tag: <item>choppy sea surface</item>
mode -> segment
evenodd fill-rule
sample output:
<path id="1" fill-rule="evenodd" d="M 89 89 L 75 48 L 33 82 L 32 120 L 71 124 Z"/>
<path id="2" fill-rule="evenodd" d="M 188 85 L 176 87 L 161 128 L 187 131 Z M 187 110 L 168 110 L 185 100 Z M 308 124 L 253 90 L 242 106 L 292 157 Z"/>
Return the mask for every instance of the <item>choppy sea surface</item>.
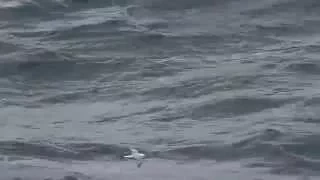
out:
<path id="1" fill-rule="evenodd" d="M 128 180 L 287 180 L 320 180 L 320 0 L 314 0 L 65 0 L 0 0 L 0 180 L 26 180 Z M 129 148 L 136 148 L 148 156 L 139 169 L 133 161 L 121 158 L 129 153 Z"/>

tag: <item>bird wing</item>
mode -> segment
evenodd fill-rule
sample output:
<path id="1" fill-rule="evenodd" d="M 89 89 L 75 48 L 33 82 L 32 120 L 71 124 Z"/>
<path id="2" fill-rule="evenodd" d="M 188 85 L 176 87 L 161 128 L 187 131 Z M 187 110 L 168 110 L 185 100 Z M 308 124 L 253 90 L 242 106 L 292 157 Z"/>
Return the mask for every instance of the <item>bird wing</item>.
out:
<path id="1" fill-rule="evenodd" d="M 132 155 L 128 155 L 123 157 L 127 158 L 134 158 L 134 156 Z"/>
<path id="2" fill-rule="evenodd" d="M 139 152 L 135 149 L 131 148 L 130 150 L 132 154 L 138 153 Z"/>

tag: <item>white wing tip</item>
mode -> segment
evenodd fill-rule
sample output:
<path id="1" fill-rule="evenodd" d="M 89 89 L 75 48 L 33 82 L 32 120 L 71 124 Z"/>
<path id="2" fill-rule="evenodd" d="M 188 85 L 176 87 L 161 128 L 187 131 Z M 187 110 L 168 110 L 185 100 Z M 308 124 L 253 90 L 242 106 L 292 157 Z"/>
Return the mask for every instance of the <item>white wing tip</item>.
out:
<path id="1" fill-rule="evenodd" d="M 123 157 L 127 158 L 133 158 L 133 156 L 131 155 L 127 155 Z"/>

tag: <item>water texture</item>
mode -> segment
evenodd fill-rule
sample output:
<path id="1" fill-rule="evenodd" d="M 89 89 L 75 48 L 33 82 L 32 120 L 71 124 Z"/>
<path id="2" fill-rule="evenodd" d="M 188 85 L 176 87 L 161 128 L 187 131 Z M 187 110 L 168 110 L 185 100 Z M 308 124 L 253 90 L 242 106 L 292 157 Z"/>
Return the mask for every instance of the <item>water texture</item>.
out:
<path id="1" fill-rule="evenodd" d="M 315 0 L 117 0 L 0 0 L 0 180 L 85 180 L 128 179 L 177 180 L 181 179 L 196 180 L 218 179 L 233 180 L 311 180 L 320 178 L 320 132 L 318 127 L 320 122 L 320 75 L 320 1 Z M 133 146 L 148 156 L 141 168 L 137 168 L 134 162 L 122 158 Z"/>

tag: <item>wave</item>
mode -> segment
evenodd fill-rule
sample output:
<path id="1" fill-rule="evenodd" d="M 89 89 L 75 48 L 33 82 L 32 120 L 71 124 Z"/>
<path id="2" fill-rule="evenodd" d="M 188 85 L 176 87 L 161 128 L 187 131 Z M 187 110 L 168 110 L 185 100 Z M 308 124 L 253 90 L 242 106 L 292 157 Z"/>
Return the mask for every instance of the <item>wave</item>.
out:
<path id="1" fill-rule="evenodd" d="M 153 139 L 152 144 L 156 145 L 166 143 L 172 145 L 172 148 L 160 151 L 149 149 L 137 148 L 142 152 L 147 154 L 151 158 L 157 158 L 161 157 L 166 158 L 167 154 L 170 157 L 175 157 L 172 155 L 183 156 L 193 159 L 201 158 L 208 159 L 224 160 L 228 159 L 247 158 L 253 156 L 276 156 L 281 154 L 271 153 L 273 152 L 280 152 L 284 150 L 293 154 L 308 154 L 316 158 L 320 157 L 319 151 L 316 147 L 311 148 L 308 146 L 313 146 L 318 136 L 315 135 L 302 138 L 295 138 L 293 143 L 286 143 L 286 140 L 290 140 L 292 138 L 290 134 L 273 128 L 270 128 L 249 134 L 241 140 L 228 144 L 218 144 L 209 141 L 205 142 L 195 142 L 191 144 L 187 141 L 173 141 L 169 139 Z M 124 154 L 129 153 L 130 146 L 95 143 L 72 143 L 64 144 L 54 143 L 47 141 L 32 141 L 28 142 L 22 141 L 0 141 L 0 151 L 2 154 L 6 154 L 26 156 L 58 157 L 70 159 L 71 158 L 81 159 L 92 158 L 95 156 L 108 156 L 108 155 L 120 158 Z M 304 145 L 300 143 L 305 143 Z"/>
<path id="2" fill-rule="evenodd" d="M 20 47 L 15 44 L 7 42 L 4 42 L 0 41 L 0 52 L 2 56 L 3 59 L 3 56 L 9 55 L 17 51 L 21 50 Z M 1 59 L 0 61 L 1 63 Z"/>
<path id="3" fill-rule="evenodd" d="M 294 0 L 277 0 L 275 1 L 270 1 L 270 3 L 264 3 L 268 1 L 260 1 L 262 6 L 261 7 L 257 7 L 253 9 L 247 11 L 245 14 L 249 14 L 253 17 L 257 17 L 268 16 L 272 14 L 275 15 L 282 15 L 286 13 L 302 14 L 306 15 L 307 14 L 319 13 L 319 8 L 320 6 L 319 1 L 315 0 L 308 0 L 304 1 Z"/>
<path id="4" fill-rule="evenodd" d="M 73 10 L 77 10 L 84 9 L 101 7 L 116 6 L 126 6 L 130 4 L 130 0 L 113 0 L 109 1 L 99 0 L 92 1 L 84 0 L 50 0 L 46 1 L 40 0 L 1 0 L 0 10 L 1 9 L 6 9 L 29 10 L 33 9 L 34 10 L 36 9 L 41 10 L 39 9 L 46 10 L 64 10 L 69 8 Z"/>
<path id="5" fill-rule="evenodd" d="M 17 156 L 37 158 L 50 159 L 62 159 L 89 160 L 93 160 L 100 157 L 107 157 L 120 160 L 122 159 L 124 155 L 129 153 L 129 147 L 114 145 L 87 143 L 59 145 L 51 143 L 43 142 L 37 142 L 39 143 L 31 142 L 7 141 L 0 141 L 0 153 L 4 155 L 11 156 Z M 237 157 L 240 158 L 243 153 L 241 153 L 241 149 L 236 149 L 229 147 L 216 147 L 208 145 L 200 146 L 195 145 L 188 147 L 183 147 L 172 150 L 164 151 L 151 151 L 141 150 L 141 152 L 146 153 L 149 158 L 180 159 L 198 159 L 200 158 L 207 159 L 224 160 Z M 233 154 L 233 156 L 229 155 Z"/>
<path id="6" fill-rule="evenodd" d="M 55 14 L 59 12 L 63 12 L 64 7 L 66 6 L 64 4 L 58 1 L 46 1 L 44 2 L 40 0 L 39 1 L 31 0 L 11 0 L 13 1 L 9 1 L 1 2 L 0 11 L 0 16 L 1 14 L 0 20 L 3 20 L 20 21 L 24 19 L 31 18 L 36 18 L 38 19 L 51 17 L 52 13 Z M 55 13 L 54 10 L 58 10 Z"/>
<path id="7" fill-rule="evenodd" d="M 56 17 L 65 12 L 73 12 L 81 10 L 105 7 L 119 6 L 123 7 L 130 6 L 137 6 L 150 11 L 175 11 L 206 8 L 216 8 L 217 10 L 227 8 L 238 11 L 243 10 L 242 14 L 257 18 L 272 14 L 288 12 L 295 13 L 300 13 L 307 12 L 307 14 L 318 13 L 319 7 L 319 2 L 315 0 L 310 0 L 301 2 L 296 0 L 288 0 L 272 1 L 268 3 L 264 0 L 255 1 L 247 0 L 238 3 L 234 0 L 229 0 L 225 1 L 221 0 L 201 0 L 197 1 L 191 0 L 115 0 L 109 1 L 97 0 L 93 1 L 83 0 L 51 0 L 47 1 L 39 0 L 2 0 L 0 7 L 1 18 L 10 18 L 18 20 L 18 18 L 35 17 L 47 18 L 48 16 Z"/>
<path id="8" fill-rule="evenodd" d="M 2 0 L 1 3 L 0 7 L 3 8 L 15 8 L 26 5 L 30 4 L 34 4 L 35 5 L 32 0 L 12 0 L 8 1 L 6 0 Z"/>
<path id="9" fill-rule="evenodd" d="M 125 6 L 126 3 L 119 1 L 119 3 L 112 3 L 112 1 L 94 0 L 96 1 L 76 0 L 50 0 L 46 1 L 40 0 L 15 0 L 7 1 L 2 0 L 0 7 L 0 20 L 4 20 L 19 21 L 26 19 L 42 20 L 53 19 L 57 19 L 64 18 L 64 14 L 67 13 L 73 12 L 95 8 L 107 7 L 116 6 Z"/>
<path id="10" fill-rule="evenodd" d="M 265 25 L 258 25 L 256 26 L 256 30 L 258 33 L 265 34 L 273 35 L 278 36 L 288 36 L 296 34 L 301 34 L 306 33 L 303 27 L 299 27 L 298 25 L 294 24 L 279 24 L 277 25 L 273 25 L 269 26 Z"/>
<path id="11" fill-rule="evenodd" d="M 192 0 L 143 0 L 138 2 L 143 5 L 143 7 L 150 9 L 157 10 L 179 10 L 194 9 L 204 7 L 214 7 L 219 6 L 226 3 L 232 1 L 230 0 L 226 1 L 220 0 L 200 0 L 196 1 Z"/>
<path id="12" fill-rule="evenodd" d="M 123 147 L 114 145 L 96 144 L 92 143 L 72 144 L 65 145 L 61 144 L 57 144 L 48 142 L 33 142 L 11 141 L 0 141 L 0 153 L 4 155 L 13 156 L 31 157 L 35 158 L 52 159 L 68 159 L 87 160 L 91 160 L 98 157 L 103 156 L 111 156 L 119 158 L 125 153 L 129 153 L 129 149 L 127 147 Z"/>
<path id="13" fill-rule="evenodd" d="M 320 65 L 318 63 L 308 62 L 303 62 L 299 63 L 292 63 L 286 67 L 287 70 L 299 73 L 309 74 L 311 75 L 315 75 L 320 73 Z"/>
<path id="14" fill-rule="evenodd" d="M 294 99 L 282 99 L 284 100 L 267 98 L 266 99 L 262 98 L 252 98 L 240 97 L 238 98 L 226 99 L 216 102 L 210 103 L 206 103 L 195 108 L 192 113 L 191 116 L 196 119 L 198 119 L 204 117 L 212 117 L 216 116 L 221 117 L 225 117 L 250 114 L 263 111 L 267 109 L 276 108 L 278 108 L 286 104 L 291 103 L 296 100 Z"/>
<path id="15" fill-rule="evenodd" d="M 273 173 L 282 172 L 284 168 L 295 169 L 306 169 L 318 171 L 320 166 L 320 157 L 319 150 L 316 145 L 319 137 L 315 135 L 298 138 L 294 138 L 290 133 L 275 129 L 269 128 L 264 130 L 255 132 L 248 135 L 240 141 L 229 144 L 222 144 L 211 142 L 195 142 L 191 144 L 186 141 L 173 141 L 169 139 L 165 139 L 153 140 L 154 145 L 166 143 L 172 145 L 171 148 L 160 150 L 145 149 L 137 148 L 142 152 L 146 154 L 148 158 L 181 161 L 190 161 L 205 160 L 222 162 L 231 161 L 241 161 L 245 162 L 246 159 L 256 159 L 243 164 L 247 167 L 254 168 L 265 167 L 269 167 Z M 94 143 L 71 143 L 65 144 L 51 143 L 46 141 L 38 142 L 6 141 L 0 141 L 0 154 L 10 157 L 15 157 L 36 158 L 52 160 L 68 160 L 89 161 L 102 160 L 123 161 L 123 155 L 128 154 L 131 146 Z M 263 158 L 263 161 L 258 160 Z"/>
<path id="16" fill-rule="evenodd" d="M 1 76 L 9 75 L 11 74 L 27 72 L 36 69 L 40 67 L 45 68 L 47 65 L 50 70 L 50 66 L 55 65 L 59 65 L 60 63 L 62 68 L 65 65 L 71 64 L 71 61 L 67 61 L 73 58 L 66 54 L 55 52 L 57 51 L 41 50 L 35 51 L 34 49 L 32 52 L 25 52 L 22 56 L 16 55 L 15 60 L 3 60 L 3 62 L 1 62 L 1 68 L 0 66 L 1 72 Z"/>
<path id="17" fill-rule="evenodd" d="M 48 78 L 52 80 L 59 79 L 59 77 L 64 76 L 61 80 L 66 80 L 65 78 L 77 78 L 81 79 L 82 78 L 86 79 L 94 76 L 101 71 L 107 71 L 111 73 L 117 71 L 113 68 L 125 68 L 132 63 L 134 63 L 136 59 L 132 58 L 119 58 L 97 57 L 94 58 L 89 61 L 86 57 L 81 57 L 80 55 L 76 55 L 66 52 L 57 51 L 53 50 L 49 50 L 45 49 L 29 50 L 24 50 L 23 55 L 16 54 L 14 60 L 10 59 L 6 59 L 0 62 L 0 77 L 6 77 L 16 75 L 20 76 L 26 79 L 39 79 L 39 80 Z"/>

